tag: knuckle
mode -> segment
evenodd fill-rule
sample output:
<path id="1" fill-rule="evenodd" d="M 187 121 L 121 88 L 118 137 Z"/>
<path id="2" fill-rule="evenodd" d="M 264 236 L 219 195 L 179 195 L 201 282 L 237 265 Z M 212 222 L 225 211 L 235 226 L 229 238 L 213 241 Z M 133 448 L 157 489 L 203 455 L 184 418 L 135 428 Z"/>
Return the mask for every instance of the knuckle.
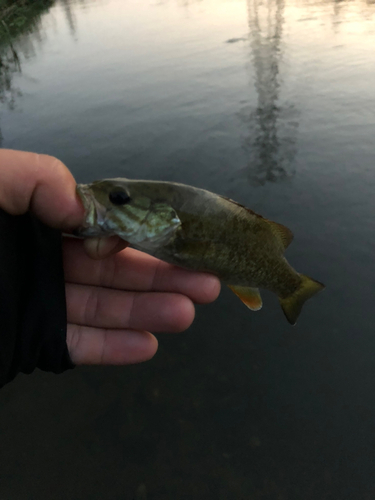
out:
<path id="1" fill-rule="evenodd" d="M 73 363 L 79 358 L 79 354 L 81 338 L 81 326 L 74 324 L 69 324 L 67 332 L 67 345 L 69 353 Z"/>
<path id="2" fill-rule="evenodd" d="M 84 310 L 83 317 L 84 323 L 90 325 L 97 322 L 99 314 L 99 290 L 93 287 L 92 287 L 88 293 L 86 304 Z"/>
<path id="3" fill-rule="evenodd" d="M 153 272 L 151 276 L 150 287 L 151 290 L 154 290 L 158 288 L 158 284 L 162 281 L 162 260 L 161 262 L 160 260 L 156 262 Z"/>

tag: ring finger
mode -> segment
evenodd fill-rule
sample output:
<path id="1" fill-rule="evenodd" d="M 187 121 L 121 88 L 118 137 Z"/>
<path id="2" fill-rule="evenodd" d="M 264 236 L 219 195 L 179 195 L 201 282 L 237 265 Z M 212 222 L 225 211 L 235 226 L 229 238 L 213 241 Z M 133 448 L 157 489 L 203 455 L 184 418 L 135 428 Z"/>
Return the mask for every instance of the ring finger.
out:
<path id="1" fill-rule="evenodd" d="M 145 330 L 155 332 L 179 332 L 188 328 L 194 319 L 195 311 L 193 303 L 188 297 L 174 293 L 148 292 L 139 292 L 115 290 L 101 287 L 72 284 L 68 283 L 66 287 L 66 297 L 68 322 L 74 324 L 100 328 Z"/>

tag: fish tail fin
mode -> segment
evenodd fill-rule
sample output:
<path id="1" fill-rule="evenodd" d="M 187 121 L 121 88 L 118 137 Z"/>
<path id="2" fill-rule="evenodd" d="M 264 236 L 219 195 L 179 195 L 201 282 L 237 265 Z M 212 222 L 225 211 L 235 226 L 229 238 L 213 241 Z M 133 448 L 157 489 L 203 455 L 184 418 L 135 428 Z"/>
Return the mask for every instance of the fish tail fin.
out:
<path id="1" fill-rule="evenodd" d="M 283 311 L 288 321 L 293 325 L 295 324 L 298 317 L 306 300 L 310 298 L 320 291 L 321 291 L 326 287 L 322 283 L 318 282 L 307 276 L 300 274 L 301 282 L 299 286 L 293 293 L 288 296 L 283 298 L 279 297 L 279 301 Z"/>

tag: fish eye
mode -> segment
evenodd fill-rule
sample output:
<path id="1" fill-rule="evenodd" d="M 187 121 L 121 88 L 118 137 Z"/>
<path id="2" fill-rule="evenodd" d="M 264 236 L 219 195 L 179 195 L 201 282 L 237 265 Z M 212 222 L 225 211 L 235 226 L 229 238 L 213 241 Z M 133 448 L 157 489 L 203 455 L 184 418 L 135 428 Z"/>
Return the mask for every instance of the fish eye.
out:
<path id="1" fill-rule="evenodd" d="M 131 199 L 127 193 L 123 190 L 118 189 L 118 190 L 111 191 L 109 194 L 109 199 L 112 204 L 117 206 L 124 205 L 130 202 L 132 200 Z"/>

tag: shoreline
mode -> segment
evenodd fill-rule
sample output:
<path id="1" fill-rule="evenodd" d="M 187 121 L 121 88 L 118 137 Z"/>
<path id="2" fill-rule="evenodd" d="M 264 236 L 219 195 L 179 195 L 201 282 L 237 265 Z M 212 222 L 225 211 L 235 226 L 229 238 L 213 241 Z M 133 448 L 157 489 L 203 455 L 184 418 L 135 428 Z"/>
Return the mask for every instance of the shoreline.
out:
<path id="1" fill-rule="evenodd" d="M 49 8 L 54 2 L 54 0 L 0 0 L 0 41 L 15 35 L 28 28 L 38 14 Z"/>

